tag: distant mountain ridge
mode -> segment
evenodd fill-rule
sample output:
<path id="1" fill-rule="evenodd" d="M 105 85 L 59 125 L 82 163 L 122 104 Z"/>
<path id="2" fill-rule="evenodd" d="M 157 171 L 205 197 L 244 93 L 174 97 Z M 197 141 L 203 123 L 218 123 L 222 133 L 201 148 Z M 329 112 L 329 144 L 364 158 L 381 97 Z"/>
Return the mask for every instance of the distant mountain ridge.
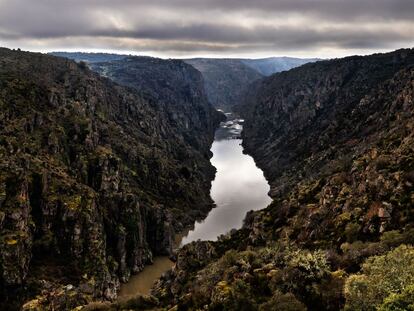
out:
<path id="1" fill-rule="evenodd" d="M 204 79 L 204 86 L 209 100 L 216 108 L 220 108 L 224 110 L 231 110 L 233 106 L 237 105 L 241 102 L 243 94 L 250 84 L 266 76 L 279 72 L 291 69 L 309 62 L 319 61 L 315 58 L 306 59 L 286 57 L 270 57 L 259 59 L 225 58 L 201 58 L 185 59 L 181 60 L 191 65 L 195 68 L 200 71 Z M 105 62 L 121 61 L 127 58 L 134 59 L 153 60 L 160 59 L 146 56 L 138 56 L 98 53 L 68 52 L 52 52 L 51 54 L 56 56 L 69 58 L 78 62 L 83 61 L 89 63 L 91 67 L 98 68 L 92 64 L 100 63 L 101 68 L 100 73 L 104 75 L 103 67 Z M 106 66 L 113 67 L 113 64 Z M 173 61 L 171 59 L 163 61 Z M 146 63 L 150 66 L 150 61 Z"/>
<path id="2" fill-rule="evenodd" d="M 118 54 L 110 53 L 97 53 L 75 52 L 51 52 L 47 54 L 49 54 L 55 56 L 67 58 L 72 59 L 77 62 L 81 62 L 82 61 L 90 63 L 111 61 L 120 60 L 125 58 L 129 56 L 129 55 Z"/>
<path id="3" fill-rule="evenodd" d="M 303 58 L 281 57 L 268 57 L 270 58 L 254 59 L 240 59 L 241 62 L 254 69 L 264 76 L 269 76 L 275 73 L 277 73 L 282 71 L 286 71 L 291 69 L 305 64 L 311 62 L 316 62 L 322 59 L 316 58 Z"/>
<path id="4" fill-rule="evenodd" d="M 205 81 L 205 86 L 208 97 L 214 106 L 227 110 L 232 110 L 232 107 L 239 104 L 242 100 L 244 93 L 250 84 L 260 79 L 275 73 L 293 68 L 309 62 L 315 61 L 318 59 L 304 59 L 284 57 L 273 57 L 261 59 L 226 59 L 204 58 L 187 59 L 186 62 L 192 65 L 202 73 Z"/>

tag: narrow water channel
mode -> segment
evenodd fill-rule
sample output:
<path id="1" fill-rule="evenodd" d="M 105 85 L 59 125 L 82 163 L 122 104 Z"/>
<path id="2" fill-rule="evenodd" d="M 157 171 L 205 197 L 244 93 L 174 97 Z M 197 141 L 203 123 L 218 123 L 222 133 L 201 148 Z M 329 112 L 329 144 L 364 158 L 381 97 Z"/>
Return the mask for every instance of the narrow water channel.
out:
<path id="1" fill-rule="evenodd" d="M 256 166 L 252 157 L 243 153 L 240 136 L 242 129 L 243 120 L 234 118 L 228 113 L 228 121 L 222 123 L 216 134 L 211 150 L 213 154 L 211 161 L 217 170 L 216 177 L 212 183 L 211 196 L 216 205 L 204 220 L 196 223 L 193 230 L 189 231 L 187 235 L 182 238 L 181 246 L 196 240 L 216 240 L 219 236 L 228 232 L 232 229 L 237 229 L 242 226 L 246 213 L 251 210 L 257 210 L 265 208 L 272 201 L 268 195 L 269 186 L 261 170 Z M 174 265 L 167 257 L 156 257 L 153 264 L 145 267 L 139 274 L 131 277 L 130 281 L 122 286 L 119 296 L 124 297 L 139 294 L 148 294 L 155 280 Z"/>
<path id="2" fill-rule="evenodd" d="M 242 141 L 240 138 L 243 120 L 237 119 L 231 119 L 226 122 L 217 130 L 216 137 L 211 149 L 213 156 L 211 160 L 212 165 L 216 167 L 217 171 L 215 179 L 212 183 L 211 196 L 216 205 L 204 220 L 196 223 L 193 230 L 188 233 L 182 240 L 182 245 L 198 240 L 216 240 L 219 236 L 228 232 L 232 229 L 240 229 L 247 212 L 251 210 L 256 210 L 265 208 L 271 201 L 268 193 L 270 188 L 262 172 L 256 165 L 252 157 L 243 153 Z"/>

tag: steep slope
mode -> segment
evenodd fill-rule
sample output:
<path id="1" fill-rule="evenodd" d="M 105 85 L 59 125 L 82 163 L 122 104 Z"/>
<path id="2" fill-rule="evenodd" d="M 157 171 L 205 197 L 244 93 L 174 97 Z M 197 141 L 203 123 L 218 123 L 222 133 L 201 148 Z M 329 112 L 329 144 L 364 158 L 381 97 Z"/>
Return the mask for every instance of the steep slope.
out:
<path id="1" fill-rule="evenodd" d="M 311 62 L 315 62 L 320 59 L 312 58 L 306 59 L 287 57 L 268 57 L 270 58 L 254 59 L 242 59 L 241 61 L 248 66 L 254 69 L 261 74 L 265 76 L 269 76 L 275 73 L 286 71 L 291 69 L 305 64 Z"/>
<path id="2" fill-rule="evenodd" d="M 118 85 L 90 71 L 86 66 L 61 58 L 39 54 L 0 49 L 0 278 L 0 294 L 3 307 L 7 309 L 26 296 L 57 291 L 61 296 L 72 299 L 71 303 L 83 304 L 100 297 L 111 299 L 115 297 L 120 282 L 128 279 L 130 273 L 140 271 L 146 263 L 151 263 L 153 255 L 170 253 L 174 233 L 208 212 L 211 207 L 209 192 L 210 182 L 214 175 L 214 169 L 209 162 L 208 146 L 198 149 L 201 144 L 211 142 L 215 122 L 207 119 L 199 125 L 200 131 L 191 145 L 187 139 L 187 128 L 166 118 L 165 112 L 155 99 Z M 200 91 L 189 88 L 188 93 L 196 92 L 202 100 Z M 71 309 L 69 301 L 65 308 Z M 208 123 L 208 128 L 200 129 Z"/>
<path id="3" fill-rule="evenodd" d="M 213 59 L 205 58 L 187 59 L 185 61 L 193 66 L 201 72 L 204 78 L 206 91 L 209 99 L 212 104 L 218 108 L 225 110 L 232 110 L 234 105 L 239 105 L 244 99 L 244 92 L 249 88 L 250 84 L 264 77 L 274 73 L 290 69 L 304 64 L 309 62 L 316 61 L 316 59 L 303 59 L 284 57 L 272 57 L 261 59 Z"/>
<path id="4" fill-rule="evenodd" d="M 246 150 L 253 154 L 259 166 L 263 168 L 275 191 L 275 195 L 290 183 L 295 183 L 303 176 L 310 176 L 321 171 L 333 159 L 344 158 L 349 150 L 343 150 L 346 144 L 354 144 L 350 140 L 363 138 L 367 132 L 351 118 L 361 101 L 366 96 L 381 83 L 391 78 L 401 69 L 413 62 L 412 50 L 403 50 L 389 54 L 380 54 L 367 57 L 352 57 L 330 61 L 324 61 L 305 65 L 287 72 L 280 73 L 257 83 L 252 87 L 242 110 L 246 118 L 244 140 Z M 373 120 L 381 117 L 374 115 Z M 296 177 L 290 181 L 290 177 Z"/>
<path id="5" fill-rule="evenodd" d="M 240 60 L 234 59 L 209 59 L 199 58 L 184 60 L 189 64 L 193 66 L 202 73 L 208 98 L 215 107 L 225 110 L 231 110 L 232 106 L 240 103 L 242 93 L 247 87 L 252 82 L 263 77 L 260 73 L 244 64 Z"/>
<path id="6" fill-rule="evenodd" d="M 215 129 L 217 125 L 224 117 L 221 113 L 218 113 L 208 101 L 204 88 L 202 74 L 191 66 L 180 60 L 165 60 L 157 58 L 145 57 L 129 57 L 122 60 L 90 64 L 92 69 L 118 83 L 135 89 L 150 96 L 165 114 L 170 123 L 181 129 L 185 140 L 199 150 L 201 150 L 206 154 L 210 153 L 209 149 L 214 136 Z"/>
<path id="7" fill-rule="evenodd" d="M 260 59 L 219 59 L 203 58 L 185 59 L 183 61 L 191 65 L 203 74 L 205 88 L 209 101 L 217 108 L 227 110 L 231 110 L 233 106 L 239 104 L 243 99 L 243 94 L 250 84 L 255 81 L 266 76 L 302 65 L 309 62 L 317 61 L 317 59 L 305 59 L 285 57 L 271 57 Z M 69 58 L 78 62 L 83 61 L 87 63 L 93 68 L 105 75 L 105 68 L 111 68 L 111 76 L 119 83 L 140 89 L 152 90 L 151 93 L 156 94 L 158 89 L 162 89 L 170 87 L 164 83 L 159 83 L 163 78 L 164 70 L 170 75 L 175 66 L 175 71 L 180 61 L 178 60 L 164 60 L 155 58 L 101 53 L 59 52 L 53 52 L 52 55 Z M 181 64 L 181 72 L 190 70 Z M 143 76 L 149 77 L 151 82 L 142 79 Z M 141 77 L 141 82 L 134 81 L 134 78 L 139 78 Z M 131 65 L 136 68 L 129 68 L 128 65 Z M 173 80 L 179 78 L 175 75 Z M 109 62 L 115 62 L 110 65 Z M 114 69 L 118 66 L 118 70 Z"/>
<path id="8" fill-rule="evenodd" d="M 274 201 L 267 209 L 248 214 L 244 228 L 232 233 L 216 242 L 196 242 L 185 246 L 178 255 L 175 268 L 158 283 L 153 293 L 166 305 L 177 305 L 179 309 L 240 310 L 341 310 L 346 303 L 347 310 L 375 310 L 384 302 L 409 303 L 396 300 L 414 280 L 412 248 L 400 244 L 414 244 L 414 50 L 400 50 L 392 53 L 342 59 L 309 64 L 265 79 L 253 88 L 250 94 L 249 110 L 245 111 L 246 125 L 244 131 L 245 146 L 263 169 L 272 185 Z M 376 281 L 369 281 L 372 276 L 379 275 Z M 406 264 L 406 269 L 395 268 Z"/>

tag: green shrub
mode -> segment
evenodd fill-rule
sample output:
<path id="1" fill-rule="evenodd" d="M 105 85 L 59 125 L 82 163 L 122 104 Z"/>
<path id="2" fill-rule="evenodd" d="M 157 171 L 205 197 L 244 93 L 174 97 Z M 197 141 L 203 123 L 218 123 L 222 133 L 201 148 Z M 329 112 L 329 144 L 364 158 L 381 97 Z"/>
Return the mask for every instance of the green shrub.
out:
<path id="1" fill-rule="evenodd" d="M 328 274 L 330 270 L 326 259 L 325 252 L 320 250 L 311 252 L 304 250 L 296 250 L 288 253 L 285 259 L 288 267 L 293 268 L 299 269 L 302 273 L 304 277 L 308 280 L 314 281 L 319 280 Z"/>
<path id="2" fill-rule="evenodd" d="M 294 295 L 290 293 L 284 294 L 280 292 L 276 292 L 271 298 L 270 300 L 265 303 L 261 304 L 259 307 L 259 311 L 276 311 L 274 310 L 281 311 L 306 311 L 307 309 L 304 304 L 297 300 Z"/>
<path id="3" fill-rule="evenodd" d="M 386 298 L 385 299 L 383 303 L 378 310 L 381 311 L 414 311 L 414 285 L 411 285 L 404 289 L 404 291 L 400 294 L 392 294 Z"/>
<path id="4" fill-rule="evenodd" d="M 403 235 L 398 231 L 396 230 L 391 230 L 393 231 L 388 231 L 383 233 L 381 237 L 381 243 L 390 248 L 393 247 L 395 247 L 403 243 L 404 239 Z"/>
<path id="5" fill-rule="evenodd" d="M 362 270 L 362 274 L 352 275 L 347 279 L 345 286 L 345 291 L 346 303 L 345 310 L 365 311 L 366 310 L 376 310 L 382 303 L 384 299 L 392 294 L 400 294 L 410 285 L 414 284 L 414 248 L 411 246 L 402 245 L 384 255 L 370 257 L 363 265 Z"/>

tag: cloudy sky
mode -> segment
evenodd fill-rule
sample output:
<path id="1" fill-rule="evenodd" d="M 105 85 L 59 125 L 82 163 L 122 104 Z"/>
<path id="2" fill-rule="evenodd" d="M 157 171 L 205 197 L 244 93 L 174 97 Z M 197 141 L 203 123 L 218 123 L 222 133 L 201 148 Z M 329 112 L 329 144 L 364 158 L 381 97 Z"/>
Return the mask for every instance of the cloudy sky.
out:
<path id="1" fill-rule="evenodd" d="M 262 57 L 267 56 L 336 57 L 353 54 L 364 54 L 406 47 L 414 47 L 414 0 L 150 0 L 146 1 L 138 0 L 0 0 L 0 46 L 38 51 L 66 50 L 101 51 L 110 51 L 168 57 L 212 56 L 217 57 Z"/>

